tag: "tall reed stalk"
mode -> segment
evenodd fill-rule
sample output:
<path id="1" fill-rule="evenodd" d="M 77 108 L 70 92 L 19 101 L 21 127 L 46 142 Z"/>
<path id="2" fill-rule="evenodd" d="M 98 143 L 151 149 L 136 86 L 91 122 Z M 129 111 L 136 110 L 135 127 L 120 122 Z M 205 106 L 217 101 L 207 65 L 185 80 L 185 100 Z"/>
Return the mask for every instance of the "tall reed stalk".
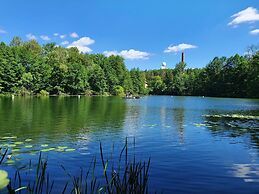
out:
<path id="1" fill-rule="evenodd" d="M 113 157 L 105 158 L 101 142 L 99 147 L 100 151 L 100 161 L 97 161 L 96 157 L 93 157 L 86 172 L 81 168 L 79 175 L 73 176 L 63 165 L 61 167 L 68 178 L 67 182 L 62 186 L 55 184 L 55 180 L 52 180 L 48 171 L 48 161 L 42 159 L 42 154 L 40 153 L 36 168 L 37 169 L 33 169 L 31 160 L 28 165 L 24 166 L 17 170 L 9 185 L 7 186 L 6 191 L 10 194 L 18 193 L 39 194 L 43 194 L 59 193 L 63 194 L 67 193 L 80 194 L 93 194 L 97 193 L 114 194 L 144 194 L 148 193 L 148 182 L 150 163 L 150 159 L 146 162 L 136 161 L 135 153 L 132 160 L 130 161 L 127 138 L 121 151 L 117 162 L 113 162 Z M 97 162 L 102 164 L 98 167 L 102 169 L 102 176 L 96 176 L 97 167 Z M 2 164 L 6 157 L 8 150 L 6 150 L 0 159 L 0 165 Z M 30 177 L 35 177 L 34 180 L 29 179 L 28 181 L 24 180 L 25 176 Z M 135 147 L 135 139 L 134 141 L 134 149 Z"/>

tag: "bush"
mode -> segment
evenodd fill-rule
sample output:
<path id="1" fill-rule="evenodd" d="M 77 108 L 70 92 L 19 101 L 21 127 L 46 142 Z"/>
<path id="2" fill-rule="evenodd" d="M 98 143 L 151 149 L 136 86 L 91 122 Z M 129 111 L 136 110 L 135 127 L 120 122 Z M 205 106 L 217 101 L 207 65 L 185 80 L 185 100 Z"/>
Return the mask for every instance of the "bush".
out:
<path id="1" fill-rule="evenodd" d="M 45 90 L 41 90 L 39 94 L 41 96 L 49 96 L 49 92 L 48 92 Z"/>
<path id="2" fill-rule="evenodd" d="M 125 92 L 123 87 L 118 85 L 114 87 L 113 90 L 113 94 L 116 96 L 124 97 L 125 96 Z"/>
<path id="3" fill-rule="evenodd" d="M 32 95 L 32 92 L 28 90 L 24 87 L 20 87 L 22 88 L 15 88 L 15 93 L 19 96 L 27 96 Z"/>
<path id="4" fill-rule="evenodd" d="M 93 95 L 93 91 L 88 89 L 89 90 L 85 90 L 84 95 L 87 96 L 92 96 Z"/>

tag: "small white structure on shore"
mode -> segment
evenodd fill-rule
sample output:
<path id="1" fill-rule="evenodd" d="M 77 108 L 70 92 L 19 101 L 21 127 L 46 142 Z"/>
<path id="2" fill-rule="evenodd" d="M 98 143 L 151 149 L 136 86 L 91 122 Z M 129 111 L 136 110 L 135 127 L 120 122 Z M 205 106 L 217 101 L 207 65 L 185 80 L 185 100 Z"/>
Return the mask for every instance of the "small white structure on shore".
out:
<path id="1" fill-rule="evenodd" d="M 166 62 L 162 62 L 161 69 L 167 69 L 167 66 Z"/>

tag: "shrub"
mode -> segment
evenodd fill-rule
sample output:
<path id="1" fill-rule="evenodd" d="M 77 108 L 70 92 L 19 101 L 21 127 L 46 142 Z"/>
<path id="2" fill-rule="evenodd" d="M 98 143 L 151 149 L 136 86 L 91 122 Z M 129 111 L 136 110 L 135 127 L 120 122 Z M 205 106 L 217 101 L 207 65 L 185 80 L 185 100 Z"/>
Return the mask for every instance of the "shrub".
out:
<path id="1" fill-rule="evenodd" d="M 125 96 L 125 92 L 123 87 L 118 85 L 114 87 L 113 90 L 113 94 L 116 96 L 124 97 Z"/>
<path id="2" fill-rule="evenodd" d="M 48 92 L 45 90 L 41 90 L 39 94 L 41 96 L 49 96 L 49 92 Z"/>

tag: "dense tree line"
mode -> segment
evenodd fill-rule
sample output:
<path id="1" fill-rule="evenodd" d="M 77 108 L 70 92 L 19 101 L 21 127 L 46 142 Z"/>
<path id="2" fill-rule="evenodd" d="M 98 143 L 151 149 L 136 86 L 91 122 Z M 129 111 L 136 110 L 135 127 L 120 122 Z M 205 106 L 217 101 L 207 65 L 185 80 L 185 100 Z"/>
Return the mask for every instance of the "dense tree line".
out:
<path id="1" fill-rule="evenodd" d="M 125 65 L 123 58 L 119 56 L 113 56 L 107 57 L 101 54 L 84 54 L 79 52 L 77 48 L 64 48 L 51 43 L 41 46 L 35 40 L 24 42 L 17 36 L 8 45 L 3 42 L 0 45 L 0 94 L 32 95 L 36 94 L 45 95 L 60 95 L 64 94 L 75 95 L 79 94 L 90 95 L 117 95 L 122 96 L 129 94 L 180 95 L 210 96 L 233 97 L 259 97 L 259 51 L 251 49 L 249 53 L 245 56 L 236 55 L 229 58 L 223 57 L 215 57 L 205 68 L 188 69 L 185 63 L 180 63 L 173 69 L 141 71 L 137 69 L 128 70 Z"/>
<path id="2" fill-rule="evenodd" d="M 145 72 L 147 82 L 149 86 L 149 91 L 151 94 L 172 95 L 185 95 L 204 96 L 227 97 L 246 97 L 259 98 L 259 50 L 249 55 L 243 56 L 237 55 L 237 54 L 228 58 L 224 57 L 216 57 L 204 68 L 186 69 L 186 63 L 178 63 L 174 69 L 158 70 L 153 70 Z"/>
<path id="3" fill-rule="evenodd" d="M 63 48 L 52 43 L 41 46 L 34 40 L 27 42 L 23 42 L 20 38 L 15 37 L 10 44 L 0 43 L 0 93 L 9 93 L 21 95 L 37 94 L 46 95 L 50 94 L 55 95 L 69 94 L 72 95 L 80 94 L 93 95 L 120 95 L 122 96 L 128 93 L 131 94 L 145 94 L 144 73 L 137 69 L 135 69 L 128 71 L 121 56 L 114 56 L 106 57 L 100 54 L 83 54 L 79 52 L 77 48 Z"/>

